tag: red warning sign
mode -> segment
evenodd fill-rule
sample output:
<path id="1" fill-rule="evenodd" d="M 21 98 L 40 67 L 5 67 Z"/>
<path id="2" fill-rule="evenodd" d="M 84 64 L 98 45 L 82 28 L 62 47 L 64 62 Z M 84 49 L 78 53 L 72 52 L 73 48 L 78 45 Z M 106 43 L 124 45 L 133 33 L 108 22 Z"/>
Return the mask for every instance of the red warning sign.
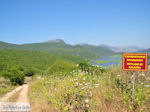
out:
<path id="1" fill-rule="evenodd" d="M 147 71 L 148 67 L 148 54 L 146 53 L 123 53 L 123 57 L 122 66 L 123 70 L 128 71 Z"/>

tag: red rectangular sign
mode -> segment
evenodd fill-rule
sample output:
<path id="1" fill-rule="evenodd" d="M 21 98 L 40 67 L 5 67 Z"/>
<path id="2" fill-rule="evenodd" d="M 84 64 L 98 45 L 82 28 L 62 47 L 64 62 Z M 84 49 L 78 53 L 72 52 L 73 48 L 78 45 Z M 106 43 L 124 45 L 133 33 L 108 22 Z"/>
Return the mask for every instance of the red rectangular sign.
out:
<path id="1" fill-rule="evenodd" d="M 146 53 L 123 53 L 123 59 L 122 66 L 123 70 L 130 71 L 147 71 L 148 67 L 148 54 Z"/>

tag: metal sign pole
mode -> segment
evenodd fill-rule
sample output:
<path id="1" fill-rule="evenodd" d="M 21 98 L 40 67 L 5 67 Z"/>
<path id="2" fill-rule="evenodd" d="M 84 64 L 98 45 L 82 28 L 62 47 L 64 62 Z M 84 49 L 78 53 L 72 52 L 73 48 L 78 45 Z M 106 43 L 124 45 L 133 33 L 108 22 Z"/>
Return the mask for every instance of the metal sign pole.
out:
<path id="1" fill-rule="evenodd" d="M 133 98 L 134 96 L 134 91 L 135 79 L 135 72 L 133 72 L 133 81 L 132 94 Z"/>

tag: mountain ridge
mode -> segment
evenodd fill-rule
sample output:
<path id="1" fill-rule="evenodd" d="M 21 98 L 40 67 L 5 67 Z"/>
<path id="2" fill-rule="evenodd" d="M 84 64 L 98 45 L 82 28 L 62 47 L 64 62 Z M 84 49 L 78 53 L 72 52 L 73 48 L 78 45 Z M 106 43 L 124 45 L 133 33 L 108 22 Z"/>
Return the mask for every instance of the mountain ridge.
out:
<path id="1" fill-rule="evenodd" d="M 17 44 L 13 45 L 15 44 L 5 43 L 0 43 L 0 49 L 8 49 L 29 50 L 37 51 L 48 52 L 60 54 L 67 54 L 75 56 L 77 56 L 88 59 L 94 59 L 102 56 L 111 55 L 115 53 L 110 49 L 105 47 L 96 46 L 92 45 L 74 45 L 66 44 L 63 40 L 55 39 L 56 40 L 52 40 L 47 42 L 35 43 L 21 44 Z"/>
<path id="2" fill-rule="evenodd" d="M 135 46 L 108 46 L 104 44 L 99 45 L 101 46 L 108 47 L 109 48 L 113 51 L 117 53 L 124 52 L 136 52 L 142 50 L 144 50 L 144 48 Z"/>
<path id="3" fill-rule="evenodd" d="M 60 39 L 52 39 L 54 40 L 50 40 L 43 42 L 35 43 L 17 44 L 13 44 L 5 42 L 0 41 L 0 49 L 6 49 L 29 50 L 37 51 L 48 52 L 60 54 L 67 54 L 75 56 L 79 56 L 80 57 L 89 59 L 94 58 L 94 59 L 103 56 L 107 56 L 122 52 L 138 52 L 139 50 L 143 50 L 143 48 L 141 48 L 134 46 L 130 46 L 116 47 L 108 46 L 103 44 L 99 45 L 83 44 L 77 44 L 75 45 L 67 44 L 64 40 Z"/>
<path id="4" fill-rule="evenodd" d="M 42 43 L 61 43 L 66 44 L 64 40 L 60 39 L 52 39 L 54 40 L 49 40 Z"/>

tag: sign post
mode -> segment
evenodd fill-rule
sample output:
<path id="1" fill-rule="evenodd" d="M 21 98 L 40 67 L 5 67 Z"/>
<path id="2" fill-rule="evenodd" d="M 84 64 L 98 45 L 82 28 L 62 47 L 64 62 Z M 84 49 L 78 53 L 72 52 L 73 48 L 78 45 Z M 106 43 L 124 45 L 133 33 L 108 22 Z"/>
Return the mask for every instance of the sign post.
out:
<path id="1" fill-rule="evenodd" d="M 133 98 L 134 96 L 134 90 L 135 78 L 135 72 L 133 72 L 133 81 L 132 94 Z"/>
<path id="2" fill-rule="evenodd" d="M 122 68 L 124 71 L 132 71 L 133 73 L 133 83 L 132 87 L 133 85 L 132 90 L 132 95 L 134 98 L 134 92 L 135 78 L 135 72 L 137 71 L 141 71 L 146 72 L 148 68 L 148 54 L 146 53 L 123 53 Z"/>

